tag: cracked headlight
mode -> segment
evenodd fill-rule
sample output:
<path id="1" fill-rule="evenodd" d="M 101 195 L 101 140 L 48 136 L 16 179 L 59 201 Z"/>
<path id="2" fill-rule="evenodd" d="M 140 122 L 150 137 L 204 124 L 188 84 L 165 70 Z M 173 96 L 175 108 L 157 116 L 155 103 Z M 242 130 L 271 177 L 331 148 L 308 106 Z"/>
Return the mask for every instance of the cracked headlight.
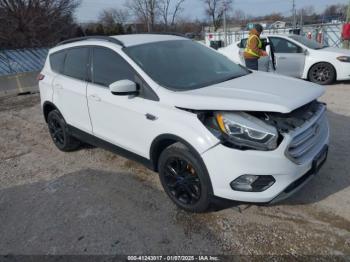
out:
<path id="1" fill-rule="evenodd" d="M 253 116 L 243 112 L 236 113 L 226 112 L 215 113 L 215 117 L 219 128 L 223 136 L 228 142 L 233 144 L 239 147 L 244 147 L 259 150 L 273 150 L 277 148 L 278 140 L 278 133 L 276 128 L 267 124 L 261 120 Z"/>

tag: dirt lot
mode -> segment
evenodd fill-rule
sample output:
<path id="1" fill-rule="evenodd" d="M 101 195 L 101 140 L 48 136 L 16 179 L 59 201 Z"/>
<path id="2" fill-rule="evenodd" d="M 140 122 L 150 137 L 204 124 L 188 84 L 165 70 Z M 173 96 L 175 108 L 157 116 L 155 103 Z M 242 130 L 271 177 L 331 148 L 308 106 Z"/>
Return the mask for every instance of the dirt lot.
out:
<path id="1" fill-rule="evenodd" d="M 332 129 L 332 137 L 329 160 L 320 174 L 295 196 L 275 206 L 244 206 L 228 208 L 220 211 L 203 214 L 188 214 L 176 208 L 165 195 L 160 186 L 157 175 L 135 163 L 100 149 L 89 148 L 67 154 L 59 152 L 51 141 L 40 110 L 38 95 L 0 99 L 0 254 L 165 254 L 196 254 L 200 253 L 215 254 L 228 254 L 313 255 L 319 254 L 338 255 L 350 255 L 350 120 L 350 83 L 341 83 L 327 88 L 327 93 L 322 99 L 329 104 L 329 116 Z"/>

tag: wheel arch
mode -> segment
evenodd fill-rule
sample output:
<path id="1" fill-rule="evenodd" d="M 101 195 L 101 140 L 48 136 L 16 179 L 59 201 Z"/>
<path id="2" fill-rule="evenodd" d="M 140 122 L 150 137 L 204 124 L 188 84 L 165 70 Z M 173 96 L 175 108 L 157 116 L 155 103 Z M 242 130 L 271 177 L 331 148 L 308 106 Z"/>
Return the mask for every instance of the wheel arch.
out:
<path id="1" fill-rule="evenodd" d="M 185 145 L 192 153 L 196 155 L 196 156 L 202 163 L 205 166 L 202 158 L 196 149 L 188 142 L 182 138 L 178 136 L 171 134 L 162 134 L 155 138 L 152 143 L 150 149 L 150 160 L 151 160 L 154 171 L 158 171 L 158 164 L 159 158 L 162 152 L 168 147 L 174 144 L 179 142 Z"/>
<path id="2" fill-rule="evenodd" d="M 168 147 L 174 144 L 179 142 L 185 145 L 195 156 L 201 164 L 209 180 L 209 191 L 212 196 L 213 194 L 213 189 L 210 176 L 207 168 L 199 152 L 188 142 L 182 138 L 178 136 L 171 134 L 163 134 L 161 135 L 160 135 L 154 139 L 151 145 L 150 152 L 150 158 L 153 169 L 156 172 L 158 172 L 158 163 L 161 153 Z"/>
<path id="3" fill-rule="evenodd" d="M 46 123 L 47 121 L 48 116 L 51 111 L 56 110 L 62 115 L 60 111 L 57 107 L 57 106 L 52 103 L 53 102 L 46 101 L 45 103 L 44 101 L 43 108 L 43 112 Z"/>

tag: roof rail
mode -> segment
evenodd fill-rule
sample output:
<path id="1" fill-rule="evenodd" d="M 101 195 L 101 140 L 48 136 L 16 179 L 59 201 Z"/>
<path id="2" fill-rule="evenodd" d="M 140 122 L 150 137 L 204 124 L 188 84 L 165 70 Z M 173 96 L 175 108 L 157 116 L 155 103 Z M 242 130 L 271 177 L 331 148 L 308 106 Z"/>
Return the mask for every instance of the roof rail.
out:
<path id="1" fill-rule="evenodd" d="M 174 32 L 147 32 L 145 33 L 140 33 L 143 34 L 148 34 L 163 35 L 170 35 L 177 36 L 181 37 L 188 38 L 185 34 Z"/>
<path id="2" fill-rule="evenodd" d="M 62 45 L 76 42 L 80 41 L 89 40 L 98 40 L 110 42 L 121 46 L 124 47 L 125 47 L 123 42 L 115 38 L 108 36 L 87 36 L 83 37 L 79 37 L 66 40 L 59 43 L 56 45 L 58 46 Z"/>

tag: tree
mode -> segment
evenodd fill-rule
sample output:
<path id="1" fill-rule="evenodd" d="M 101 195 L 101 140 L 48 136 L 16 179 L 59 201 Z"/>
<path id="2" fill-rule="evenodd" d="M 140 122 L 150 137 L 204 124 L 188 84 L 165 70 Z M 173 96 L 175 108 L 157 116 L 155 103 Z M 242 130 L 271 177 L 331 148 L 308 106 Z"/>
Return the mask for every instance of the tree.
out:
<path id="1" fill-rule="evenodd" d="M 108 26 L 112 26 L 116 24 L 120 24 L 124 25 L 130 19 L 130 15 L 127 9 L 120 9 L 112 8 L 110 9 L 106 9 L 102 11 L 99 17 L 99 22 L 108 27 Z"/>
<path id="2" fill-rule="evenodd" d="M 206 10 L 205 8 L 206 14 L 210 17 L 215 32 L 222 24 L 223 16 L 225 11 L 227 11 L 231 9 L 232 0 L 202 0 L 205 4 L 206 6 Z"/>
<path id="3" fill-rule="evenodd" d="M 99 23 L 103 25 L 104 31 L 105 34 L 110 35 L 116 35 L 123 34 L 125 33 L 124 26 L 129 20 L 130 14 L 129 16 L 129 12 L 125 9 L 117 9 L 113 8 L 111 9 L 107 9 L 102 11 L 100 15 L 99 22 Z"/>
<path id="4" fill-rule="evenodd" d="M 73 36 L 76 31 L 76 25 L 74 21 L 73 15 L 80 2 L 76 0 L 0 0 L 0 47 L 7 48 L 19 48 L 30 47 L 51 46 L 62 40 Z"/>
<path id="5" fill-rule="evenodd" d="M 182 5 L 184 4 L 185 0 L 159 0 L 158 6 L 159 12 L 164 24 L 165 30 L 168 30 L 169 25 L 172 27 L 174 27 L 176 19 L 178 15 L 181 11 L 183 11 Z"/>
<path id="6" fill-rule="evenodd" d="M 146 25 L 148 33 L 153 31 L 157 16 L 158 7 L 157 0 L 128 0 L 125 5 L 134 15 L 137 19 Z"/>
<path id="7" fill-rule="evenodd" d="M 335 5 L 331 5 L 326 8 L 323 14 L 324 17 L 328 19 L 338 19 L 345 20 L 346 18 L 347 5 L 339 4 L 333 4 Z"/>

